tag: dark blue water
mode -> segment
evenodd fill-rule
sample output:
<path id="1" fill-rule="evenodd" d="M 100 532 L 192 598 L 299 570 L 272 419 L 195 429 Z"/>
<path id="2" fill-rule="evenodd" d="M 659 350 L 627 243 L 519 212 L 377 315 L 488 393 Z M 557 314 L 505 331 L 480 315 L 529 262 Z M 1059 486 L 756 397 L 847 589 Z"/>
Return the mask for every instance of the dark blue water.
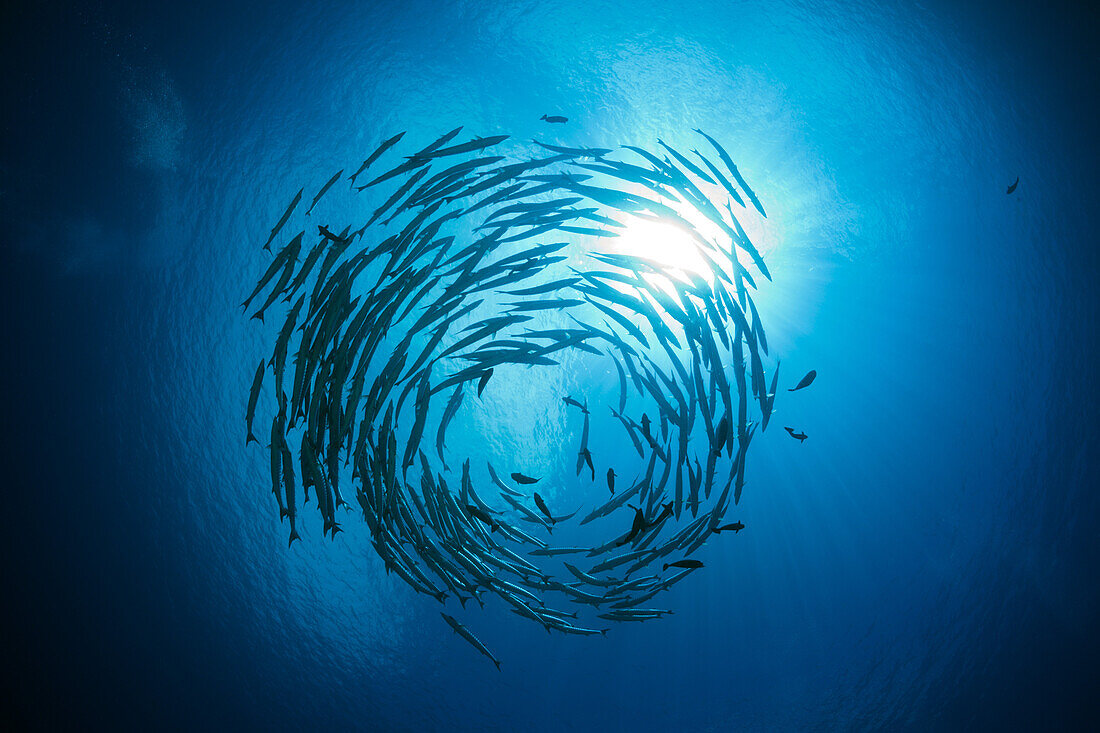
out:
<path id="1" fill-rule="evenodd" d="M 1098 593 L 1097 322 L 1096 56 L 1093 18 L 1049 5 L 911 6 L 864 3 L 408 3 L 326 9 L 280 4 L 183 4 L 159 9 L 87 3 L 0 15 L 2 303 L 8 346 L 0 352 L 5 389 L 5 703 L 25 727 L 107 724 L 117 727 L 414 730 L 749 730 L 1087 727 L 1097 716 Z M 335 541 L 321 540 L 318 519 L 291 550 L 271 505 L 264 452 L 244 448 L 241 422 L 253 369 L 271 336 L 236 307 L 267 262 L 258 248 L 294 190 L 315 188 L 399 130 L 426 141 L 460 124 L 476 135 L 504 132 L 569 144 L 686 143 L 697 126 L 725 142 L 770 213 L 754 232 L 774 276 L 757 299 L 789 381 L 813 367 L 820 375 L 812 389 L 777 402 L 777 419 L 812 435 L 801 446 L 774 427 L 752 443 L 744 497 L 731 514 L 748 529 L 703 551 L 707 567 L 667 595 L 675 616 L 590 638 L 552 636 L 491 604 L 469 623 L 504 662 L 500 673 L 441 624 L 437 605 L 386 574 L 363 525 L 350 521 Z M 467 440 L 471 450 L 510 451 L 509 431 L 529 429 L 518 407 Z M 528 451 L 552 451 L 557 412 L 547 411 Z M 548 111 L 571 117 L 561 130 L 537 121 Z"/>

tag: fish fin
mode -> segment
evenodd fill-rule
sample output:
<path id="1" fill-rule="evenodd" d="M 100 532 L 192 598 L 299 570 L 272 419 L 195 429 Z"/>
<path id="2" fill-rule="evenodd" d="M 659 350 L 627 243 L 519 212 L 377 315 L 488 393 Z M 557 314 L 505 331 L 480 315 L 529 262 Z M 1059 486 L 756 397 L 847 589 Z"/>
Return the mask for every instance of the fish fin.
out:
<path id="1" fill-rule="evenodd" d="M 250 444 L 250 442 L 255 442 L 259 443 L 258 439 L 254 435 L 251 431 L 249 431 L 246 440 L 246 446 Z"/>
<path id="2" fill-rule="evenodd" d="M 299 535 L 296 530 L 292 529 L 289 537 L 288 546 L 289 547 L 291 546 L 294 540 L 299 540 L 301 539 Z"/>
<path id="3" fill-rule="evenodd" d="M 256 319 L 258 318 L 263 324 L 264 320 L 263 315 L 263 311 L 261 310 L 262 311 L 258 311 L 250 318 L 252 319 Z"/>
<path id="4" fill-rule="evenodd" d="M 493 661 L 495 665 L 499 672 L 501 669 L 501 665 L 500 661 L 494 659 Z"/>

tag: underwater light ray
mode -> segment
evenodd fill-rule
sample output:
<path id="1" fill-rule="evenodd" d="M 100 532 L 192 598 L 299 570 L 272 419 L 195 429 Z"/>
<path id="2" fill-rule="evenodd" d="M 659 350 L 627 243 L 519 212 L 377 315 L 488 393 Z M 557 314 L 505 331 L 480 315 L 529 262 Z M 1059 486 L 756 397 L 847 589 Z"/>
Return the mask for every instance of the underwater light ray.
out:
<path id="1" fill-rule="evenodd" d="M 762 216 L 764 210 L 718 142 L 706 136 L 731 176 L 694 149 L 705 170 L 660 140 L 663 157 L 637 146 L 622 146 L 644 163 L 617 161 L 611 150 L 538 144 L 538 156 L 503 149 L 503 134 L 452 144 L 458 127 L 360 186 L 354 183 L 395 149 L 405 133 L 386 139 L 349 178 L 357 193 L 388 182 L 395 187 L 361 227 L 318 225 L 316 240 L 304 228 L 279 249 L 243 306 L 267 296 L 251 317 L 261 319 L 280 300 L 289 305 L 270 356 L 256 369 L 246 415 L 249 442 L 269 366 L 275 378 L 269 452 L 272 489 L 293 541 L 300 538 L 299 510 L 313 495 L 328 535 L 342 531 L 336 513 L 350 487 L 385 568 L 441 603 L 497 596 L 516 614 L 566 635 L 605 634 L 608 622 L 646 621 L 673 611 L 639 607 L 703 566 L 690 556 L 721 531 L 744 526 L 721 521 L 741 496 L 748 448 L 758 426 L 766 429 L 774 404 L 779 364 L 766 383 L 766 335 L 750 291 L 758 287 L 749 267 L 772 279 L 732 208 L 745 205 L 730 176 Z M 447 431 L 462 410 L 481 409 L 501 370 L 559 367 L 565 353 L 613 361 L 618 399 L 598 410 L 582 394 L 562 398 L 583 427 L 575 452 L 577 484 L 591 493 L 605 481 L 609 497 L 567 513 L 539 493 L 540 481 L 510 456 L 492 456 L 483 469 L 469 458 L 448 464 Z M 630 458 L 612 462 L 593 454 L 589 438 L 595 427 L 621 430 L 637 454 L 637 474 L 627 479 Z M 676 231 L 675 251 L 637 250 L 647 231 Z M 499 666 L 500 662 L 463 624 L 444 612 L 446 623 Z M 267 250 L 296 212 L 300 190 L 268 237 Z M 322 201 L 342 170 L 314 196 L 307 218 Z M 556 529 L 577 544 L 553 544 Z"/>

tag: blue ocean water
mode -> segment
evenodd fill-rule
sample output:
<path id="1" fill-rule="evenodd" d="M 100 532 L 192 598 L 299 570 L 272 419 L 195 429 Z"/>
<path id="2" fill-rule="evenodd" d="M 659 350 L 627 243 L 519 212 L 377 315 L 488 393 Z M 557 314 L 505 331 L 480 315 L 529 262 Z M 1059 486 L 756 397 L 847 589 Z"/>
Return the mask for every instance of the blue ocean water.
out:
<path id="1" fill-rule="evenodd" d="M 3 301 L 11 343 L 0 359 L 7 388 L 7 704 L 27 727 L 104 723 L 119 727 L 300 729 L 335 725 L 367 730 L 748 730 L 1086 727 L 1096 716 L 1098 629 L 1096 406 L 1096 60 L 1089 17 L 1055 8 L 847 3 L 404 3 L 317 8 L 297 4 L 82 5 L 4 12 Z M 254 367 L 273 336 L 238 307 L 267 261 L 259 246 L 295 190 L 314 190 L 399 130 L 425 142 L 460 124 L 473 134 L 505 133 L 573 145 L 667 142 L 690 149 L 695 126 L 723 140 L 770 213 L 752 232 L 774 277 L 757 300 L 787 381 L 816 368 L 813 388 L 777 401 L 777 420 L 811 434 L 801 445 L 774 426 L 752 442 L 742 502 L 729 514 L 747 529 L 702 551 L 707 567 L 667 595 L 676 615 L 591 638 L 555 637 L 491 604 L 465 620 L 504 662 L 500 673 L 439 621 L 439 606 L 386 573 L 361 523 L 323 541 L 316 516 L 291 549 L 271 503 L 265 452 L 244 446 L 242 418 Z M 510 383 L 501 420 L 469 433 L 467 451 L 512 452 L 551 454 L 565 425 L 557 406 L 526 409 L 531 386 Z M 540 115 L 566 113 L 569 124 L 549 129 Z"/>

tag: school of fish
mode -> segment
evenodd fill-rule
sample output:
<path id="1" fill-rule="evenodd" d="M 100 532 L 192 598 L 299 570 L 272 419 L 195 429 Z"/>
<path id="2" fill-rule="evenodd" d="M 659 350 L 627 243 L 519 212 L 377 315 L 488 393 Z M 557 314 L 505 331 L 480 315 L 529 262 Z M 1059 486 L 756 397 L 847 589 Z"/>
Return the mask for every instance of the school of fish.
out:
<path id="1" fill-rule="evenodd" d="M 657 152 L 634 146 L 611 149 L 518 144 L 503 134 L 457 142 L 459 127 L 409 155 L 396 154 L 405 133 L 385 139 L 351 176 L 331 175 L 302 215 L 303 188 L 294 196 L 262 247 L 273 256 L 243 305 L 253 319 L 279 314 L 271 354 L 257 365 L 246 408 L 247 443 L 269 436 L 270 486 L 292 542 L 300 537 L 306 504 L 316 504 L 323 534 L 335 537 L 344 522 L 361 517 L 386 568 L 416 590 L 457 611 L 495 598 L 519 616 L 564 635 L 604 635 L 613 623 L 647 621 L 673 613 L 648 603 L 703 566 L 693 555 L 709 540 L 732 543 L 744 524 L 723 520 L 742 495 L 748 447 L 773 414 L 779 362 L 767 377 L 768 343 L 753 297 L 757 276 L 772 277 L 736 216 L 767 216 L 722 145 L 698 129 L 700 146 L 687 155 L 658 140 Z M 483 467 L 448 458 L 447 429 L 462 410 L 477 409 L 501 369 L 553 369 L 567 350 L 611 361 L 618 381 L 618 400 L 599 409 L 582 395 L 562 395 L 568 413 L 581 427 L 575 470 L 578 484 L 606 476 L 606 501 L 571 513 L 557 513 L 543 477 L 526 475 L 516 456 L 500 456 Z M 711 274 L 683 273 L 604 246 L 634 220 L 667 223 L 688 235 Z M 366 222 L 314 222 L 318 204 L 342 178 L 373 199 Z M 589 446 L 590 423 L 624 431 L 637 456 L 599 456 Z M 499 667 L 501 662 L 467 626 L 443 612 L 452 629 Z M 552 538 L 578 535 L 583 524 L 603 540 L 560 546 Z M 713 226 L 707 236 L 691 222 L 700 216 Z"/>

